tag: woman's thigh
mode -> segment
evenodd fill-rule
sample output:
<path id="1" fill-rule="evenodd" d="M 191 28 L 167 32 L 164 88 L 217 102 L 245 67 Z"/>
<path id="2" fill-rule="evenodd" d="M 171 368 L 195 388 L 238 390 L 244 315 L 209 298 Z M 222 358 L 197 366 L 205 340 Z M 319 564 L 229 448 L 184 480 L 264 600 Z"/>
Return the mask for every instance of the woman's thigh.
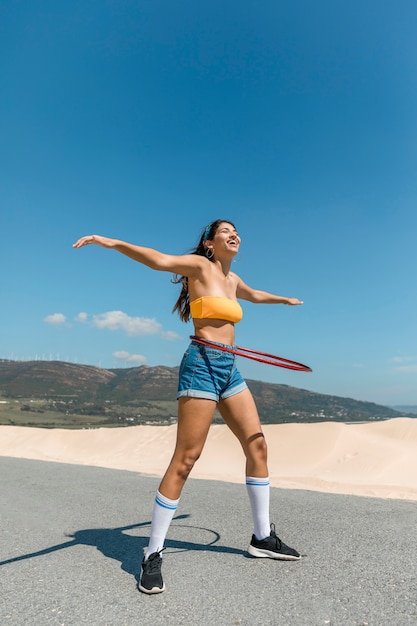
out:
<path id="1" fill-rule="evenodd" d="M 199 454 L 204 446 L 214 414 L 216 406 L 216 401 L 200 398 L 184 397 L 180 397 L 178 401 L 178 415 L 177 430 L 176 451 L 195 451 Z"/>
<path id="2" fill-rule="evenodd" d="M 239 440 L 244 450 L 247 451 L 252 443 L 259 441 L 259 439 L 264 437 L 257 409 L 252 395 L 249 389 L 245 390 L 228 398 L 221 400 L 218 406 L 220 412 L 225 422 Z"/>

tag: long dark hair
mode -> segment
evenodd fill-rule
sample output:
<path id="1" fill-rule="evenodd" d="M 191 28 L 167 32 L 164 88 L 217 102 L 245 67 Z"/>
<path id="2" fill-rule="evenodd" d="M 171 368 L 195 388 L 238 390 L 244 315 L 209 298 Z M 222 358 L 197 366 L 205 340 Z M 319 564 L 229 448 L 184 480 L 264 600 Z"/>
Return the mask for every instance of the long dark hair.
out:
<path id="1" fill-rule="evenodd" d="M 188 277 L 184 276 L 174 275 L 172 282 L 176 284 L 181 284 L 181 292 L 172 310 L 173 313 L 178 312 L 181 321 L 188 322 L 191 316 L 190 312 L 190 308 L 188 288 Z M 208 250 L 206 246 L 204 245 L 207 240 L 212 240 L 214 237 L 221 223 L 225 223 L 229 224 L 235 228 L 234 224 L 230 220 L 218 219 L 209 224 L 202 233 L 197 246 L 189 253 L 207 257 L 209 261 L 214 262 L 213 254 L 210 258 L 207 254 Z"/>

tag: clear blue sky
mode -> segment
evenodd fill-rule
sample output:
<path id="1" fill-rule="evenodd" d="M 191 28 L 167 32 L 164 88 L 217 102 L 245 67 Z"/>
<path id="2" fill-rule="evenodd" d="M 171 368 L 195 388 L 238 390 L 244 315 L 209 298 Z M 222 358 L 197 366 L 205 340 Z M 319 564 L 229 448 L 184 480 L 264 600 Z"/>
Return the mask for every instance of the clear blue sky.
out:
<path id="1" fill-rule="evenodd" d="M 50 358 L 111 367 L 178 364 L 192 329 L 170 313 L 178 292 L 168 274 L 153 272 L 114 252 L 94 247 L 72 250 L 74 240 L 93 232 L 180 254 L 193 248 L 204 225 L 219 217 L 234 221 L 242 237 L 241 256 L 234 269 L 250 286 L 305 300 L 303 307 L 244 304 L 244 318 L 237 328 L 237 343 L 310 364 L 314 374 L 290 372 L 240 359 L 244 376 L 384 404 L 417 404 L 417 291 L 416 287 L 417 177 L 417 4 L 411 0 L 383 3 L 379 1 L 243 0 L 134 0 L 76 0 L 70 1 L 2 2 L 0 25 L 0 158 L 1 262 L 0 357 L 18 359 Z"/>

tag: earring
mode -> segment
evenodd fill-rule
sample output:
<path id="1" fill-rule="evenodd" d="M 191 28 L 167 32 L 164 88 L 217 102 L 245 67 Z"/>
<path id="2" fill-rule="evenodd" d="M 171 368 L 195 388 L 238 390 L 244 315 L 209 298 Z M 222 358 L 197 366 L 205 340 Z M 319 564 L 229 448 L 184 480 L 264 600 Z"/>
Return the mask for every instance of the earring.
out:
<path id="1" fill-rule="evenodd" d="M 214 253 L 213 249 L 210 248 L 206 248 L 205 253 L 206 256 L 209 260 L 213 258 L 214 254 Z"/>
<path id="2" fill-rule="evenodd" d="M 237 257 L 233 259 L 233 263 L 237 263 L 240 262 L 241 258 L 241 256 L 239 252 L 237 256 Z"/>

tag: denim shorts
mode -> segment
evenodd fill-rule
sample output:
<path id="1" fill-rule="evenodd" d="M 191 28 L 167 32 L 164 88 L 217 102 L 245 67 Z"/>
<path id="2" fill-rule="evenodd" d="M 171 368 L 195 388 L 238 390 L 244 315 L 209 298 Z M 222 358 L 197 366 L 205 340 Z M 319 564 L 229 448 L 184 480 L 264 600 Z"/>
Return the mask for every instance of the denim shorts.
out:
<path id="1" fill-rule="evenodd" d="M 192 341 L 185 353 L 180 366 L 177 399 L 184 396 L 189 397 L 209 399 L 218 402 L 236 394 L 246 389 L 247 385 L 236 366 L 236 355 L 223 351 L 219 348 L 205 346 L 196 342 Z M 225 344 L 216 344 L 220 346 Z"/>

